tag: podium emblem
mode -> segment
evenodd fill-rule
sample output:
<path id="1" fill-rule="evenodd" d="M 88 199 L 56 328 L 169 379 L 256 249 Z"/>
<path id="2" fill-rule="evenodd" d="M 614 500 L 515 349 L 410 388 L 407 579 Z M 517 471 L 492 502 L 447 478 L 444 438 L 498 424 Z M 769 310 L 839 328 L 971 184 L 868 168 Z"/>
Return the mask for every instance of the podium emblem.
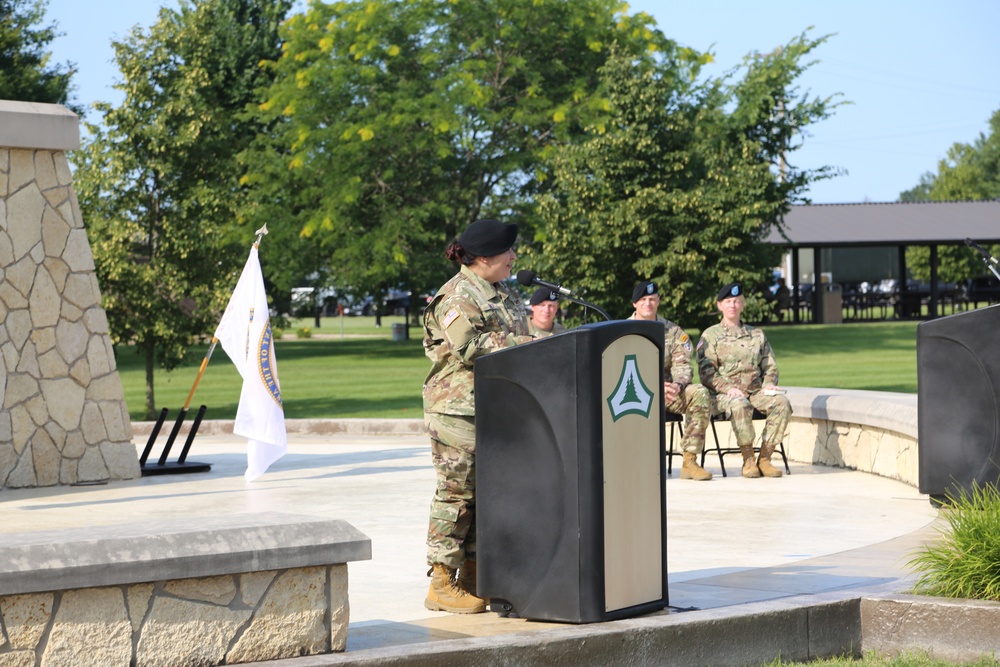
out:
<path id="1" fill-rule="evenodd" d="M 621 372 L 616 386 L 611 395 L 606 399 L 614 422 L 627 414 L 636 414 L 648 419 L 653 403 L 653 394 L 644 383 L 640 374 L 635 355 L 625 355 Z"/>

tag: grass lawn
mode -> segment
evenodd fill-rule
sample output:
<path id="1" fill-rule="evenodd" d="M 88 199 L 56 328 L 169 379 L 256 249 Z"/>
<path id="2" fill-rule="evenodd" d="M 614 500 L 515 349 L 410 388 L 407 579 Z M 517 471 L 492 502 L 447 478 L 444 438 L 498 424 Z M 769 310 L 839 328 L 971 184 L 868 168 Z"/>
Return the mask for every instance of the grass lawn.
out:
<path id="1" fill-rule="evenodd" d="M 382 317 L 382 326 L 376 329 L 373 317 L 324 318 L 317 330 L 313 320 L 295 320 L 275 346 L 286 418 L 422 418 L 421 387 L 429 365 L 421 346 L 422 329 L 410 326 L 410 340 L 392 341 L 392 325 L 404 322 L 402 317 Z M 916 322 L 862 323 L 864 324 L 778 326 L 764 327 L 777 356 L 783 385 L 916 392 Z M 209 406 L 204 419 L 230 419 L 235 416 L 240 392 L 240 379 L 224 351 L 217 347 L 192 400 L 190 411 L 193 415 L 201 404 Z M 170 373 L 157 370 L 154 383 L 157 410 L 168 406 L 171 420 L 185 403 L 208 345 L 193 347 L 189 364 Z M 129 348 L 117 349 L 117 362 L 132 420 L 144 421 L 145 379 L 142 359 Z M 311 338 L 299 338 L 295 331 L 304 326 L 311 327 Z"/>

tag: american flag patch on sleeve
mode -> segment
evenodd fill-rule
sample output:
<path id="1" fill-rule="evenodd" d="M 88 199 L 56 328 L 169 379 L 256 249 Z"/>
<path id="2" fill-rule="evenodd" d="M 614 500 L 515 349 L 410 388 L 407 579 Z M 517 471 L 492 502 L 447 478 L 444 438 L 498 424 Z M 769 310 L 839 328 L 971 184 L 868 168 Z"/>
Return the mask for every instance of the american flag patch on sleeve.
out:
<path id="1" fill-rule="evenodd" d="M 447 328 L 451 324 L 458 318 L 460 314 L 457 308 L 453 308 L 447 312 L 445 316 L 442 321 L 443 328 Z"/>

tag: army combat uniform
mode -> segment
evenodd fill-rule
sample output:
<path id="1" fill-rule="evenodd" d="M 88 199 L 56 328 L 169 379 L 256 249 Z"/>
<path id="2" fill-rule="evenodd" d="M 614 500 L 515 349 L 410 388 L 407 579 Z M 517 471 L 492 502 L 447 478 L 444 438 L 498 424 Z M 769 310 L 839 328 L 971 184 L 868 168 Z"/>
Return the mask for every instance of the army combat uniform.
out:
<path id="1" fill-rule="evenodd" d="M 752 421 L 753 407 L 767 416 L 762 437 L 761 457 L 769 461 L 771 452 L 783 439 L 792 408 L 784 394 L 767 395 L 761 391 L 764 387 L 778 384 L 778 370 L 773 351 L 761 329 L 745 324 L 731 327 L 721 323 L 710 327 L 702 333 L 697 349 L 698 364 L 701 381 L 715 394 L 716 412 L 729 414 L 737 442 L 746 457 L 745 449 L 749 447 L 752 455 L 755 433 Z M 727 396 L 727 391 L 734 387 L 743 391 L 748 398 Z"/>
<path id="2" fill-rule="evenodd" d="M 427 561 L 431 565 L 439 563 L 455 569 L 467 559 L 475 561 L 475 410 L 473 364 L 479 356 L 532 340 L 519 298 L 501 284 L 494 285 L 481 278 L 465 265 L 440 289 L 424 311 L 424 350 L 433 365 L 422 387 L 425 421 L 431 438 L 432 456 L 437 475 L 437 483 L 430 514 Z"/>
<path id="3" fill-rule="evenodd" d="M 693 348 L 690 338 L 680 326 L 662 317 L 657 317 L 657 321 L 664 323 L 664 381 L 680 384 L 681 389 L 675 399 L 664 406 L 667 411 L 685 416 L 684 435 L 680 446 L 684 452 L 700 454 L 704 448 L 706 432 L 712 411 L 712 403 L 709 391 L 700 384 L 692 384 L 693 374 L 692 362 Z M 637 319 L 634 313 L 629 319 Z"/>
<path id="4" fill-rule="evenodd" d="M 533 318 L 529 318 L 529 329 L 531 334 L 536 338 L 541 338 L 566 332 L 570 330 L 563 325 L 557 322 L 553 322 L 552 329 L 547 331 L 539 328 L 535 325 Z"/>

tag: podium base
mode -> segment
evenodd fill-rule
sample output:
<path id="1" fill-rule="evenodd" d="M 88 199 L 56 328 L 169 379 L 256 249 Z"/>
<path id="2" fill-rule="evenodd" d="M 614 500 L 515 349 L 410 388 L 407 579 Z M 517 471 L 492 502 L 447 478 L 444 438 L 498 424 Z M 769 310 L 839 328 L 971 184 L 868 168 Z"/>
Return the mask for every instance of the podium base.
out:
<path id="1" fill-rule="evenodd" d="M 511 603 L 505 600 L 498 598 L 490 598 L 489 605 L 489 611 L 496 613 L 498 616 L 506 618 L 521 618 Z"/>

